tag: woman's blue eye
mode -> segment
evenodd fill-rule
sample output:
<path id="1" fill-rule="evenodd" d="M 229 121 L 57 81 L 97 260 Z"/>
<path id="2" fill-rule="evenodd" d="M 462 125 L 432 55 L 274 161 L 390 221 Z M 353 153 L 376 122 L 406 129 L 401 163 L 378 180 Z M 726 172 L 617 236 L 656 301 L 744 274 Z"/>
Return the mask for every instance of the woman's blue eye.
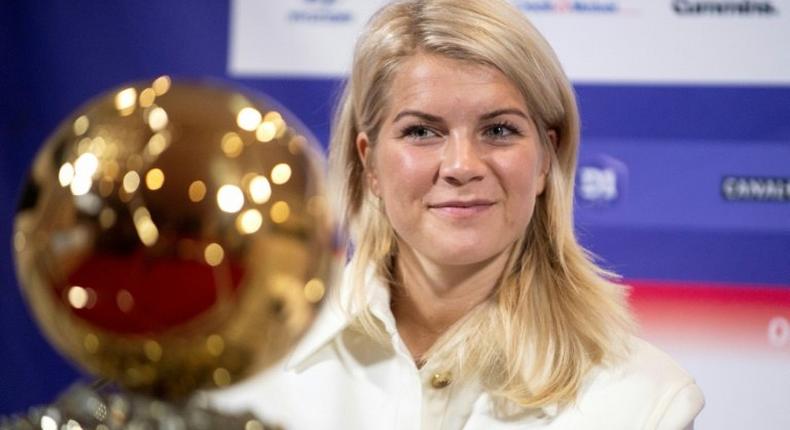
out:
<path id="1" fill-rule="evenodd" d="M 503 126 L 500 125 L 492 127 L 491 132 L 492 134 L 500 136 L 509 134 L 509 130 Z"/>
<path id="2" fill-rule="evenodd" d="M 421 139 L 429 138 L 435 136 L 436 134 L 428 128 L 423 126 L 414 126 L 406 128 L 403 132 L 403 136 L 412 138 Z"/>
<path id="3" fill-rule="evenodd" d="M 507 124 L 496 124 L 489 127 L 484 131 L 487 136 L 498 138 L 508 137 L 512 135 L 518 135 L 519 131 L 514 127 Z"/>

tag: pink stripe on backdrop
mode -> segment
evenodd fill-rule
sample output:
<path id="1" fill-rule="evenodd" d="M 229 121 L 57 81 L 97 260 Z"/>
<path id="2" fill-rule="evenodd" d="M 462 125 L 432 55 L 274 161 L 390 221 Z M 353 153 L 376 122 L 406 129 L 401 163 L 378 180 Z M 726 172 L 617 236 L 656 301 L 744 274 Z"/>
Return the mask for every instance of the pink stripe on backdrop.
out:
<path id="1" fill-rule="evenodd" d="M 640 324 L 643 335 L 647 338 L 677 345 L 686 344 L 707 347 L 723 347 L 729 349 L 744 347 L 766 351 L 790 353 L 790 286 L 775 286 L 732 284 L 698 283 L 670 281 L 626 280 L 626 284 L 631 286 L 630 302 Z"/>

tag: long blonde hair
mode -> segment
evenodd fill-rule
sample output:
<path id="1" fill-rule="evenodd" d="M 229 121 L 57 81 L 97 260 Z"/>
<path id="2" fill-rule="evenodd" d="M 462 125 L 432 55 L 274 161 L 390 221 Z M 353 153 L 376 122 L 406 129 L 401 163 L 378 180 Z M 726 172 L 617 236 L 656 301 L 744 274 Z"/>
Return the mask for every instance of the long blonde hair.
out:
<path id="1" fill-rule="evenodd" d="M 551 47 L 521 12 L 503 0 L 415 0 L 394 2 L 384 7 L 372 18 L 356 46 L 351 74 L 337 109 L 330 147 L 330 182 L 338 193 L 336 203 L 354 244 L 350 274 L 356 300 L 365 301 L 366 279 L 370 267 L 383 279 L 392 281 L 397 249 L 395 235 L 377 200 L 365 182 L 365 168 L 356 151 L 355 140 L 359 132 L 366 132 L 373 151 L 382 124 L 392 80 L 401 63 L 418 51 L 497 68 L 519 88 L 552 160 L 545 189 L 537 199 L 534 215 L 522 238 L 514 244 L 508 264 L 493 295 L 445 333 L 429 351 L 428 359 L 465 377 L 477 377 L 496 399 L 511 401 L 528 408 L 573 402 L 589 369 L 625 354 L 632 323 L 622 287 L 608 280 L 614 276 L 598 267 L 576 240 L 573 227 L 573 186 L 579 139 L 578 111 L 573 90 Z M 365 331 L 379 340 L 384 333 L 363 305 L 358 320 Z M 549 130 L 557 134 L 555 145 L 550 142 Z"/>

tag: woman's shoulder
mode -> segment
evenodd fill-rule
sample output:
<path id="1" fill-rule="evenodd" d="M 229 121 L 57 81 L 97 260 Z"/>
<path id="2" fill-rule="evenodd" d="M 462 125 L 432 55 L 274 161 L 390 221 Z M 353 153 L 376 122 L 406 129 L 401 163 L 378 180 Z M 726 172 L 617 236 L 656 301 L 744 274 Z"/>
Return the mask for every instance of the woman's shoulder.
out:
<path id="1" fill-rule="evenodd" d="M 612 424 L 619 421 L 623 423 L 623 427 L 613 425 L 609 428 L 631 428 L 636 423 L 641 423 L 638 428 L 651 429 L 685 429 L 691 424 L 704 405 L 704 398 L 701 390 L 692 377 L 676 362 L 670 356 L 644 340 L 634 337 L 630 343 L 631 348 L 627 356 L 615 364 L 593 370 L 589 380 L 580 394 L 575 406 L 579 411 L 596 415 Z"/>
<path id="2" fill-rule="evenodd" d="M 640 379 L 650 380 L 651 384 L 660 386 L 693 382 L 691 375 L 666 353 L 650 343 L 638 337 L 631 337 L 629 344 L 629 352 L 623 359 L 608 367 L 602 368 L 602 371 L 612 377 Z"/>

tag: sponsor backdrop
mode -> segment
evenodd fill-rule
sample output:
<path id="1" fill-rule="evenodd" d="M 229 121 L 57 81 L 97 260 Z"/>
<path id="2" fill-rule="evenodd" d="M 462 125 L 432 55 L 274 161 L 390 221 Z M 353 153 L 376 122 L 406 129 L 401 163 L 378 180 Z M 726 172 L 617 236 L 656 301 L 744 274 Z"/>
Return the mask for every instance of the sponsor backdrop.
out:
<path id="1" fill-rule="evenodd" d="M 583 117 L 583 141 L 578 174 L 577 229 L 582 242 L 633 288 L 631 297 L 645 336 L 671 353 L 695 376 L 707 395 L 707 405 L 698 422 L 697 429 L 790 429 L 790 189 L 790 0 L 517 1 L 513 3 L 529 15 L 552 43 L 575 84 Z M 0 84 L 0 274 L 0 413 L 10 413 L 48 400 L 80 375 L 44 342 L 24 308 L 13 271 L 11 223 L 19 188 L 35 150 L 63 117 L 94 95 L 131 80 L 148 79 L 161 75 L 231 80 L 273 96 L 303 119 L 326 145 L 332 106 L 349 63 L 354 37 L 382 0 L 193 1 L 47 2 L 3 2 L 0 8 Z"/>

